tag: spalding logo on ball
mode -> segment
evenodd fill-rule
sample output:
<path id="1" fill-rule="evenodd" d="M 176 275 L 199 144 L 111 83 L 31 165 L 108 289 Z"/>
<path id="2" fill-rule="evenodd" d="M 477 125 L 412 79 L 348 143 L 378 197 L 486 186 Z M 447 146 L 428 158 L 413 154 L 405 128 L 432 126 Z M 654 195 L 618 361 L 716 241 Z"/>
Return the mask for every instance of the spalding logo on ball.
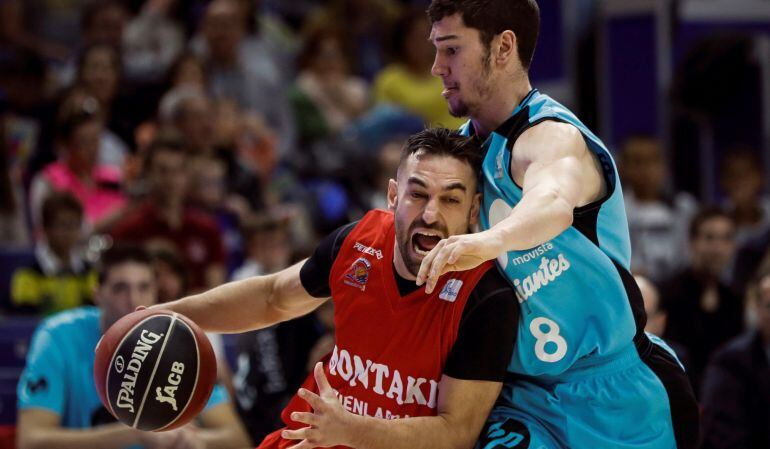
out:
<path id="1" fill-rule="evenodd" d="M 94 375 L 96 387 L 103 404 L 119 421 L 129 426 L 146 431 L 159 431 L 172 429 L 185 424 L 195 417 L 204 407 L 212 391 L 216 377 L 216 360 L 210 343 L 205 335 L 192 321 L 177 313 L 161 310 L 141 310 L 125 316 L 107 330 L 97 346 L 94 368 Z"/>

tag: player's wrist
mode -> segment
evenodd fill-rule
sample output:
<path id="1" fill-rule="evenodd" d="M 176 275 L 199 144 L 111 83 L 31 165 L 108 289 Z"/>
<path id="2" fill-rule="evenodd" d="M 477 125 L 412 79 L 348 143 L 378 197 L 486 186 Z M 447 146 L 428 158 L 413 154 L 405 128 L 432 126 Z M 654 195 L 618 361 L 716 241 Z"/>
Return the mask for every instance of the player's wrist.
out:
<path id="1" fill-rule="evenodd" d="M 367 426 L 367 421 L 372 419 L 352 413 L 346 412 L 343 419 L 344 423 L 341 423 L 342 433 L 340 436 L 341 444 L 350 447 L 360 447 L 364 446 L 364 437 Z"/>

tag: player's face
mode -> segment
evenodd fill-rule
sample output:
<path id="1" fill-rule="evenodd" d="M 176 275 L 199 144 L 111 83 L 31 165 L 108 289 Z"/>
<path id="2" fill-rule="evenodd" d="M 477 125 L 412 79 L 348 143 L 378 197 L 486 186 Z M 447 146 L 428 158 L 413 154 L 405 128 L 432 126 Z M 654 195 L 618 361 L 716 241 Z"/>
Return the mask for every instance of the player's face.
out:
<path id="1" fill-rule="evenodd" d="M 718 276 L 727 264 L 732 256 L 734 251 L 734 227 L 732 221 L 725 217 L 715 217 L 705 221 L 701 224 L 697 234 L 691 241 L 691 245 L 693 265 L 713 275 Z"/>
<path id="2" fill-rule="evenodd" d="M 454 117 L 476 116 L 493 94 L 492 68 L 488 49 L 482 44 L 479 31 L 465 26 L 459 14 L 454 14 L 434 23 L 431 30 L 430 39 L 436 48 L 436 54 L 431 73 L 441 78 L 444 86 L 442 96 L 447 100 L 450 112 Z"/>
<path id="3" fill-rule="evenodd" d="M 388 190 L 388 202 L 395 215 L 395 227 L 397 243 L 395 263 L 397 267 L 403 267 L 414 276 L 418 273 L 422 259 L 443 238 L 453 235 L 468 233 L 470 225 L 476 223 L 479 209 L 480 195 L 476 193 L 476 178 L 471 166 L 465 162 L 449 156 L 427 156 L 419 151 L 410 156 L 403 164 L 399 172 L 397 181 L 391 180 Z"/>
<path id="4" fill-rule="evenodd" d="M 151 266 L 136 262 L 128 261 L 110 268 L 105 279 L 97 289 L 95 298 L 101 310 L 103 330 L 108 328 L 122 317 L 133 311 L 139 306 L 149 306 L 155 304 L 157 300 L 157 296 L 155 276 Z"/>
<path id="5" fill-rule="evenodd" d="M 149 173 L 150 177 L 150 183 L 155 194 L 159 198 L 165 199 L 165 202 L 180 202 L 185 198 L 189 181 L 187 172 L 188 164 L 187 157 L 183 154 L 176 152 L 159 150 L 153 157 Z"/>

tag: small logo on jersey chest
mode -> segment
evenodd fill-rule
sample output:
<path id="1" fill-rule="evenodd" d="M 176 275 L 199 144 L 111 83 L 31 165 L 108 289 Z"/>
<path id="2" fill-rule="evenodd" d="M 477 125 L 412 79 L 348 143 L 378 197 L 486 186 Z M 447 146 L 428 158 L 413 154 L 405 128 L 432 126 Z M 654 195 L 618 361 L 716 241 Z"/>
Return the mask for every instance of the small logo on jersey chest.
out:
<path id="1" fill-rule="evenodd" d="M 446 283 L 440 293 L 439 298 L 446 301 L 451 302 L 455 301 L 463 284 L 463 281 L 459 279 L 449 279 Z"/>
<path id="2" fill-rule="evenodd" d="M 364 292 L 371 267 L 371 263 L 366 258 L 360 257 L 352 264 L 348 272 L 342 281 L 347 285 L 357 288 Z"/>
<path id="3" fill-rule="evenodd" d="M 355 242 L 354 247 L 357 251 L 370 255 L 375 256 L 379 260 L 383 259 L 383 254 L 381 250 L 364 245 L 359 242 Z"/>
<path id="4" fill-rule="evenodd" d="M 504 172 L 503 162 L 504 160 L 504 155 L 505 147 L 503 147 L 503 148 L 498 154 L 496 157 L 496 168 L 494 178 L 497 179 L 503 178 Z"/>

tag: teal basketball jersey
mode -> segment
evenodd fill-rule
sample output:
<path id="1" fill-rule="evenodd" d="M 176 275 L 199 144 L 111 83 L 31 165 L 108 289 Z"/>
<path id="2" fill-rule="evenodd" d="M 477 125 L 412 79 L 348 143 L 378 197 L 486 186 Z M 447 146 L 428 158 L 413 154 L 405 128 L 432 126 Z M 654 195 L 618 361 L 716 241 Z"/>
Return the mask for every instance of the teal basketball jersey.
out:
<path id="1" fill-rule="evenodd" d="M 524 251 L 512 251 L 499 255 L 497 263 L 514 287 L 521 309 L 517 343 L 509 368 L 509 372 L 548 379 L 549 375 L 563 377 L 568 372 L 579 371 L 581 367 L 590 367 L 634 346 L 634 336 L 642 335 L 645 320 L 641 298 L 629 272 L 630 258 L 630 242 L 622 192 L 615 164 L 605 145 L 566 108 L 546 95 L 532 90 L 504 123 L 493 132 L 484 143 L 482 228 L 488 229 L 504 219 L 522 198 L 522 189 L 513 180 L 510 170 L 511 152 L 516 139 L 529 128 L 545 120 L 552 120 L 571 124 L 581 132 L 589 150 L 595 154 L 601 165 L 606 186 L 606 195 L 598 201 L 575 210 L 573 225 L 550 241 Z M 473 131 L 469 121 L 460 130 L 466 136 Z"/>

